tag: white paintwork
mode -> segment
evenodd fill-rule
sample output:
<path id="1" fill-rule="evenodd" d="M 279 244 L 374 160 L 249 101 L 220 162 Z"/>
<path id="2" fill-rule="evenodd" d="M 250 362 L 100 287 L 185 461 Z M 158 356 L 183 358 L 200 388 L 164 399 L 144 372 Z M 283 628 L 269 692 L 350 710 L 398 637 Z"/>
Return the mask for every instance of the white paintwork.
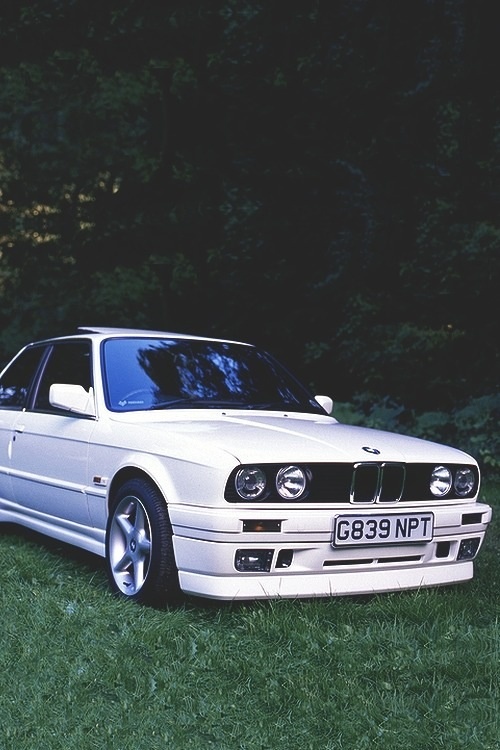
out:
<path id="1" fill-rule="evenodd" d="M 50 389 L 53 403 L 68 410 L 63 414 L 39 413 L 0 408 L 0 521 L 17 523 L 104 556 L 105 534 L 110 491 L 115 477 L 125 470 L 146 474 L 157 484 L 167 503 L 174 533 L 174 547 L 181 586 L 186 593 L 221 599 L 324 596 L 388 591 L 464 581 L 473 577 L 473 561 L 456 562 L 460 539 L 476 537 L 482 541 L 491 517 L 491 508 L 473 499 L 385 507 L 381 504 L 354 509 L 359 514 L 429 511 L 435 514 L 434 538 L 431 542 L 333 550 L 331 543 L 334 515 L 348 512 L 351 506 L 336 502 L 316 504 L 230 504 L 224 500 L 224 489 L 230 471 L 241 463 L 367 462 L 374 459 L 363 448 L 377 448 L 377 461 L 453 463 L 476 463 L 469 455 L 446 446 L 396 434 L 339 424 L 332 416 L 219 409 L 114 413 L 107 410 L 102 389 L 99 357 L 94 357 L 94 392 L 87 392 L 78 386 L 58 385 Z M 270 573 L 238 573 L 233 564 L 236 549 L 273 549 L 273 563 Z M 281 532 L 243 532 L 243 520 L 268 519 L 281 521 Z M 104 337 L 127 334 L 122 330 L 104 329 L 80 335 L 92 340 L 96 352 Z M 287 569 L 274 568 L 279 550 L 294 550 L 293 565 Z M 436 541 L 451 541 L 448 557 L 436 557 Z M 461 517 L 468 512 L 481 514 L 480 522 L 463 526 Z M 405 557 L 420 558 L 416 561 L 393 561 Z"/>

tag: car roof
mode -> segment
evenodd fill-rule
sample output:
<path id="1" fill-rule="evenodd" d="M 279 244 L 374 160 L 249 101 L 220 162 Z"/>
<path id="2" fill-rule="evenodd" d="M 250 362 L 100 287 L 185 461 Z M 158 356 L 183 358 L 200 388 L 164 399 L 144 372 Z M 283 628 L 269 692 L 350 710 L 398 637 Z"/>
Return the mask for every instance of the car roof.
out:
<path id="1" fill-rule="evenodd" d="M 194 340 L 210 342 L 229 343 L 253 347 L 254 345 L 247 342 L 238 341 L 230 339 L 220 338 L 175 332 L 157 330 L 114 327 L 86 326 L 78 326 L 76 333 L 50 337 L 46 339 L 32 342 L 32 344 L 43 344 L 60 340 L 77 339 L 83 337 L 89 337 L 95 340 L 104 340 L 108 338 L 125 338 L 140 337 L 163 338 L 173 338 L 181 340 Z"/>
<path id="2" fill-rule="evenodd" d="M 120 337 L 165 337 L 191 340 L 208 341 L 243 344 L 249 346 L 253 346 L 246 342 L 236 341 L 229 339 L 176 332 L 160 330 L 140 329 L 120 327 L 95 327 L 79 326 L 77 330 L 78 334 L 89 334 L 104 337 L 111 337 L 115 336 Z"/>
<path id="3" fill-rule="evenodd" d="M 193 338 L 194 336 L 174 332 L 164 331 L 159 331 L 147 329 L 139 329 L 119 327 L 105 327 L 83 326 L 79 326 L 77 329 L 78 333 L 87 333 L 107 335 L 139 335 L 168 336 Z"/>
<path id="4" fill-rule="evenodd" d="M 232 344 L 255 348 L 254 344 L 237 340 L 198 335 L 176 332 L 172 332 L 159 330 L 118 327 L 84 326 L 78 326 L 75 333 L 68 333 L 32 341 L 23 348 L 53 343 L 59 341 L 80 340 L 83 338 L 89 338 L 97 342 L 101 342 L 111 338 L 131 338 L 135 337 L 146 338 L 165 338 L 182 340 L 187 341 L 191 340 Z"/>

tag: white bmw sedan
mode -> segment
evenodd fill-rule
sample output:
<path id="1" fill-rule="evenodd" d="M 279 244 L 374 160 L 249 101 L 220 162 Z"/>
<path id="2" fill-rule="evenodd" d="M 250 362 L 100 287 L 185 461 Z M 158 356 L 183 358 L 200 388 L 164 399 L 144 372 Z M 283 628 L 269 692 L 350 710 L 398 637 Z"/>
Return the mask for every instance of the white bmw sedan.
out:
<path id="1" fill-rule="evenodd" d="M 153 606 L 165 606 L 183 593 L 223 600 L 314 597 L 383 592 L 464 582 L 472 578 L 474 562 L 491 518 L 491 507 L 477 501 L 481 475 L 476 460 L 457 449 L 411 437 L 341 424 L 331 415 L 332 399 L 314 395 L 269 354 L 249 344 L 162 332 L 120 329 L 80 328 L 77 334 L 28 344 L 0 374 L 0 521 L 19 524 L 104 557 L 113 592 Z"/>

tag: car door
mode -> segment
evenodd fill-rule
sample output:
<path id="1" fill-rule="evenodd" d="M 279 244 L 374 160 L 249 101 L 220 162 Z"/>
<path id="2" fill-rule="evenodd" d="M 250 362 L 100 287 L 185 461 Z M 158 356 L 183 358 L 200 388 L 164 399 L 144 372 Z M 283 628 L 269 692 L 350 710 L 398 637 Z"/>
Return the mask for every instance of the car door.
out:
<path id="1" fill-rule="evenodd" d="M 19 412 L 12 428 L 10 471 L 14 501 L 32 516 L 57 518 L 66 524 L 91 525 L 86 492 L 88 477 L 88 444 L 95 426 L 95 419 L 53 408 L 49 402 L 49 390 L 52 383 L 68 383 L 81 385 L 87 390 L 92 386 L 91 342 L 78 340 L 53 343 L 43 364 L 43 371 L 34 389 L 27 410 Z"/>
<path id="2" fill-rule="evenodd" d="M 8 507 L 13 499 L 13 494 L 11 476 L 11 464 L 14 430 L 14 426 L 27 404 L 31 386 L 46 350 L 43 346 L 29 346 L 22 350 L 3 371 L 0 377 L 0 507 Z"/>

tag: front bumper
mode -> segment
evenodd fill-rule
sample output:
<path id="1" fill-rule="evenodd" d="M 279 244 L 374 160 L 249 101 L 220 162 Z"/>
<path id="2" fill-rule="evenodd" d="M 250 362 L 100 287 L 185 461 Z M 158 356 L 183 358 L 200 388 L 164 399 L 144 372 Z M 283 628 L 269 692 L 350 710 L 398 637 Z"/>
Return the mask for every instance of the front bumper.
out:
<path id="1" fill-rule="evenodd" d="M 180 506 L 170 512 L 175 535 L 173 541 L 181 588 L 188 594 L 223 600 L 326 597 L 377 593 L 453 584 L 470 580 L 473 576 L 473 560 L 482 545 L 491 516 L 491 508 L 486 504 L 471 503 L 464 505 L 435 506 L 424 509 L 435 515 L 433 540 L 418 543 L 382 544 L 336 548 L 332 546 L 332 527 L 336 511 L 331 509 L 239 509 L 205 509 Z M 268 572 L 238 571 L 234 563 L 237 554 L 246 551 L 265 551 L 269 561 Z M 244 522 L 257 518 L 268 520 L 280 517 L 280 532 L 243 532 Z M 470 547 L 474 550 L 469 559 L 464 559 L 463 550 Z M 388 515 L 400 513 L 402 509 L 392 507 L 386 511 Z"/>

